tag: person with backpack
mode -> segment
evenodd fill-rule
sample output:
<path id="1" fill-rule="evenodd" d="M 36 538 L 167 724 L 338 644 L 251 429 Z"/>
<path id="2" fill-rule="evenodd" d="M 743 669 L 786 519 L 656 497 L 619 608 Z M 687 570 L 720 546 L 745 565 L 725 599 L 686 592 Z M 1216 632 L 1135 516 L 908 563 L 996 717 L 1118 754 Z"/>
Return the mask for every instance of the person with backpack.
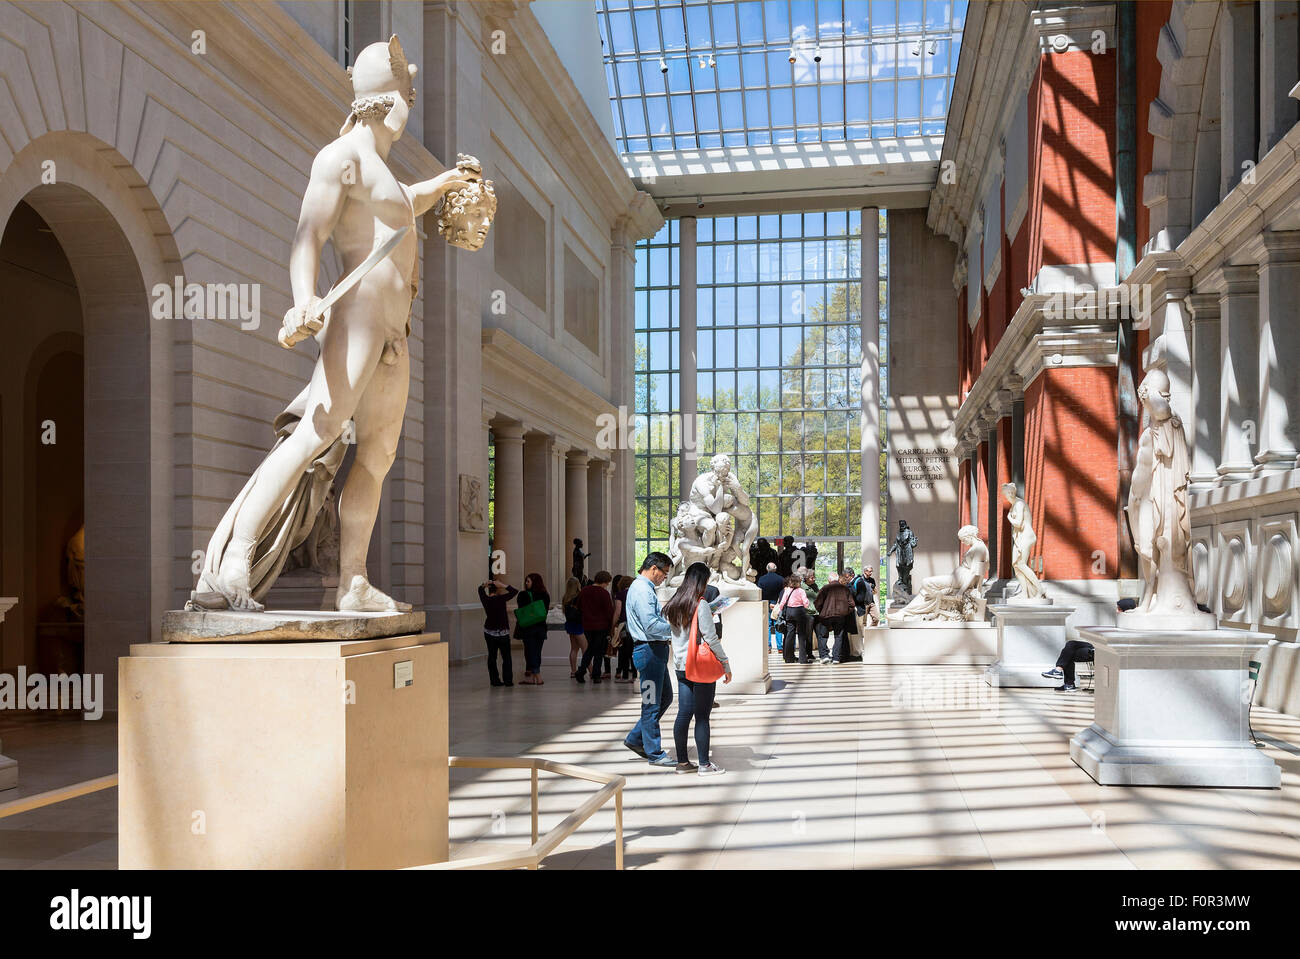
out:
<path id="1" fill-rule="evenodd" d="M 693 563 L 686 570 L 677 592 L 664 606 L 663 613 L 670 627 L 678 687 L 678 710 L 674 725 L 677 774 L 694 773 L 704 777 L 722 774 L 726 770 L 710 761 L 710 713 L 713 706 L 718 677 L 728 684 L 732 678 L 730 665 L 713 620 L 714 612 L 705 596 L 711 571 L 705 563 Z M 689 761 L 687 738 L 693 718 L 694 722 L 698 765 Z"/>
<path id="2" fill-rule="evenodd" d="M 857 618 L 870 620 L 869 625 L 876 626 L 880 623 L 876 608 L 877 583 L 872 574 L 874 570 L 872 566 L 864 566 L 862 573 L 852 578 L 851 586 Z"/>

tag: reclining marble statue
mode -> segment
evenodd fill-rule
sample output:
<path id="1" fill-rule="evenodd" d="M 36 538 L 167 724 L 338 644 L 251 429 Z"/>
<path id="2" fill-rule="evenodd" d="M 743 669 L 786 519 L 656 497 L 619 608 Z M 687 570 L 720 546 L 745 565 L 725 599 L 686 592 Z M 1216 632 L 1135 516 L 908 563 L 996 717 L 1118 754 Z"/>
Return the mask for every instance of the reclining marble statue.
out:
<path id="1" fill-rule="evenodd" d="M 932 621 L 974 622 L 982 620 L 984 601 L 983 589 L 989 562 L 989 551 L 978 535 L 978 527 L 968 524 L 958 531 L 959 541 L 968 548 L 952 574 L 924 578 L 920 589 L 906 606 L 891 617 L 900 621 Z"/>
<path id="2" fill-rule="evenodd" d="M 712 457 L 709 470 L 699 475 L 692 484 L 687 498 L 670 524 L 669 539 L 669 555 L 675 565 L 668 582 L 670 586 L 678 585 L 687 567 L 695 562 L 704 562 L 713 572 L 710 580 L 737 588 L 754 589 L 745 577 L 750 547 L 757 534 L 757 514 L 750 508 L 748 495 L 732 472 L 730 458 L 723 453 Z"/>
<path id="3" fill-rule="evenodd" d="M 461 155 L 455 168 L 413 186 L 399 183 L 386 162 L 393 144 L 402 134 L 415 100 L 415 64 L 408 64 L 397 37 L 364 47 L 349 72 L 355 98 L 339 136 L 317 154 L 311 169 L 288 264 L 294 304 L 285 315 L 278 342 L 287 349 L 313 336 L 321 347 L 309 384 L 273 422 L 278 441 L 230 506 L 212 536 L 189 608 L 258 611 L 293 549 L 307 541 L 320 516 L 348 446 L 355 442 L 355 456 L 338 500 L 339 574 L 335 608 L 351 612 L 403 612 L 411 609 L 370 585 L 365 562 L 380 501 L 381 485 L 396 456 L 408 394 L 410 311 L 418 280 L 418 217 L 433 209 L 439 233 L 450 244 L 475 251 L 483 245 L 496 208 L 495 192 L 474 158 Z M 344 277 L 324 299 L 314 294 L 323 246 L 331 237 L 342 262 Z"/>

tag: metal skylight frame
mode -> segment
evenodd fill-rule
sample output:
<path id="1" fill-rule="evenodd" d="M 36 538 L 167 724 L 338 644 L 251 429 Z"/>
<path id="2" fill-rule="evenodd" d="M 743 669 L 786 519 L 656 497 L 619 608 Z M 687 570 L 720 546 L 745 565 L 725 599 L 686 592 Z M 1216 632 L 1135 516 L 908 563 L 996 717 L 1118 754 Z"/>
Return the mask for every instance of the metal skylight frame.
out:
<path id="1" fill-rule="evenodd" d="M 942 134 L 968 0 L 727 0 L 595 0 L 619 148 L 626 154 L 673 150 Z M 697 83 L 697 59 L 704 55 L 722 63 L 710 68 L 717 79 L 733 57 L 738 86 L 722 87 L 715 78 L 705 90 Z M 898 119 L 902 83 L 916 81 L 916 118 Z M 700 97 L 717 97 L 717 128 L 701 132 Z M 789 125 L 775 122 L 772 91 L 789 91 Z M 691 11 L 706 13 L 709 39 L 703 44 L 691 35 Z M 615 51 L 613 22 L 623 16 L 632 51 Z M 881 83 L 890 83 L 888 116 L 876 116 L 874 89 Z M 817 71 L 815 82 L 801 82 L 787 58 L 796 47 L 805 69 Z M 827 123 L 825 88 L 838 87 L 839 119 Z M 682 49 L 666 50 L 665 23 L 681 24 Z M 678 62 L 685 65 L 686 86 L 674 92 L 669 73 L 660 70 L 660 63 L 673 70 Z M 674 111 L 680 97 L 690 98 L 690 129 L 681 129 Z M 801 90 L 814 90 L 815 121 L 801 122 L 812 103 L 800 108 Z M 751 94 L 762 90 L 766 123 L 751 115 Z M 742 126 L 729 129 L 724 94 L 738 107 Z M 635 65 L 636 91 L 624 91 L 620 68 Z M 908 64 L 918 43 L 920 52 L 915 75 L 899 76 L 899 63 Z M 926 111 L 935 81 L 942 81 L 941 110 Z M 651 105 L 658 111 L 661 103 L 667 130 L 661 134 L 651 127 Z M 747 40 L 744 28 L 757 15 L 763 41 Z M 733 18 L 723 35 L 734 33 L 734 41 L 718 42 L 720 15 Z M 653 11 L 654 38 L 641 36 L 648 11 Z M 760 56 L 764 75 L 761 84 L 745 73 L 756 66 Z M 773 84 L 771 74 L 779 56 L 780 69 L 792 71 Z M 940 49 L 948 56 L 943 70 L 931 68 Z M 662 76 L 647 93 L 646 75 L 658 71 Z M 629 136 L 628 111 L 635 110 L 633 127 L 645 133 Z M 887 75 L 874 78 L 879 51 Z M 821 79 L 827 67 L 840 73 L 837 80 Z M 824 56 L 820 64 L 809 62 L 818 46 Z M 770 17 L 779 10 L 785 21 L 778 26 Z M 807 27 L 806 37 L 794 37 L 800 27 Z M 851 51 L 859 51 L 857 62 L 850 63 Z M 861 104 L 850 99 L 850 95 L 865 98 Z"/>

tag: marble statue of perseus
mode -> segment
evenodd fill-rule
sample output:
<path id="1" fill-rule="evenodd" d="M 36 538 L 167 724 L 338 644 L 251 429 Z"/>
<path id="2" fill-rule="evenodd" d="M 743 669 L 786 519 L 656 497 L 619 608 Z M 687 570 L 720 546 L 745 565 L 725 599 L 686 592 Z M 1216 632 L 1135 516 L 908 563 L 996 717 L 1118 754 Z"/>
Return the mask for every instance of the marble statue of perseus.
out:
<path id="1" fill-rule="evenodd" d="M 1198 611 L 1190 569 L 1190 516 L 1187 500 L 1190 460 L 1183 424 L 1170 405 L 1170 384 L 1167 374 L 1159 368 L 1148 371 L 1137 391 L 1148 422 L 1139 439 L 1126 512 L 1139 564 L 1139 575 L 1144 587 L 1141 600 L 1134 610 L 1119 615 L 1119 625 L 1131 628 L 1147 624 L 1211 630 L 1215 625 L 1214 615 Z"/>
<path id="2" fill-rule="evenodd" d="M 473 250 L 482 246 L 496 208 L 495 193 L 474 158 L 461 156 L 455 168 L 413 185 L 400 184 L 386 162 L 393 144 L 402 134 L 415 101 L 416 65 L 408 64 L 397 37 L 364 47 L 349 72 L 355 98 L 339 136 L 318 153 L 311 168 L 288 264 L 294 304 L 285 315 L 278 339 L 287 349 L 312 336 L 321 348 L 308 386 L 275 421 L 277 441 L 227 511 L 214 532 L 190 606 L 205 609 L 258 610 L 292 550 L 311 535 L 349 442 L 355 441 L 355 456 L 339 499 L 339 577 L 335 603 L 339 611 L 401 611 L 410 610 L 370 584 L 365 561 L 379 505 L 381 485 L 396 456 L 408 394 L 410 366 L 406 341 L 418 276 L 418 217 L 433 209 L 439 233 L 450 244 Z M 324 300 L 314 294 L 323 246 L 331 237 L 343 264 L 343 279 Z"/>
<path id="3" fill-rule="evenodd" d="M 1021 589 L 1015 598 L 1021 600 L 1040 600 L 1045 596 L 1042 585 L 1030 564 L 1030 558 L 1036 539 L 1027 505 L 1020 497 L 1015 483 L 1002 484 L 1001 491 L 1008 508 L 1007 518 L 1012 534 L 1012 569 Z"/>
<path id="4" fill-rule="evenodd" d="M 914 597 L 895 617 L 901 621 L 975 621 L 982 611 L 983 589 L 989 563 L 989 550 L 979 536 L 977 526 L 967 525 L 958 530 L 959 541 L 968 548 L 953 573 L 946 576 L 927 577 Z"/>

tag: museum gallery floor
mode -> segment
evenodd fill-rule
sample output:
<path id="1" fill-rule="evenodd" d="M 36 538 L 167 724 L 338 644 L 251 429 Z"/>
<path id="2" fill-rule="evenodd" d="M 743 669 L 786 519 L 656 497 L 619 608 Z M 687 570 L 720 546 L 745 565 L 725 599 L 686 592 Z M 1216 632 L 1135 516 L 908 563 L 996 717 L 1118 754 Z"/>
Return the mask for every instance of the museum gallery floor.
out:
<path id="1" fill-rule="evenodd" d="M 1091 694 L 987 687 L 980 667 L 791 666 L 772 658 L 773 691 L 765 696 L 727 698 L 713 716 L 713 753 L 728 775 L 707 781 L 648 768 L 618 744 L 637 712 L 637 698 L 626 685 L 573 686 L 557 670 L 544 688 L 488 689 L 481 665 L 451 669 L 452 754 L 547 757 L 626 775 L 625 818 L 627 868 L 1300 868 L 1300 719 L 1255 707 L 1253 727 L 1282 771 L 1281 790 L 1136 788 L 1098 785 L 1069 759 L 1068 738 L 1093 720 Z M 0 821 L 0 868 L 115 868 L 117 860 L 115 789 Z M 22 795 L 110 773 L 116 766 L 115 725 L 45 719 L 0 722 L 0 737 L 33 759 L 19 789 Z M 526 773 L 455 770 L 452 779 L 450 832 L 454 859 L 526 845 L 529 823 Z M 613 868 L 613 814 L 607 807 L 543 863 L 543 868 Z M 544 776 L 540 827 L 547 830 L 575 808 L 589 786 Z"/>

